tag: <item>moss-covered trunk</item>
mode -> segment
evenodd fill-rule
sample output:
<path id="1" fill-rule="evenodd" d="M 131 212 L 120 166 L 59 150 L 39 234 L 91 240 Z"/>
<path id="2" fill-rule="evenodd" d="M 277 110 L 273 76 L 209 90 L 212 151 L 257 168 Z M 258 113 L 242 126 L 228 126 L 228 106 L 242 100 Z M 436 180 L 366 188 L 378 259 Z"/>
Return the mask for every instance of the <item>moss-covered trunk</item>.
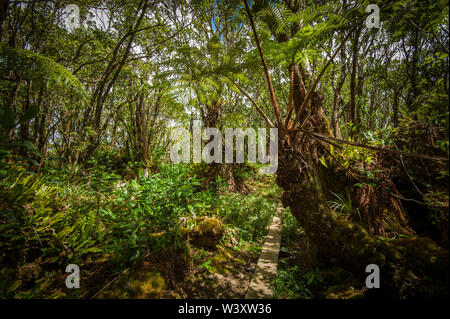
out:
<path id="1" fill-rule="evenodd" d="M 368 295 L 392 297 L 423 297 L 448 295 L 448 250 L 438 246 L 430 239 L 416 236 L 408 225 L 404 210 L 399 200 L 385 195 L 382 188 L 363 193 L 360 188 L 352 187 L 355 183 L 351 166 L 348 171 L 343 171 L 337 164 L 324 166 L 318 159 L 322 156 L 328 156 L 329 146 L 321 140 L 315 139 L 304 131 L 311 131 L 331 136 L 329 123 L 322 109 L 320 95 L 315 93 L 309 108 L 305 113 L 311 115 L 306 119 L 301 131 L 292 132 L 289 138 L 290 143 L 283 139 L 279 145 L 279 162 L 277 184 L 284 189 L 282 199 L 284 206 L 289 206 L 291 211 L 316 247 L 319 254 L 331 260 L 341 267 L 350 271 L 362 279 L 360 283 L 364 284 L 366 275 L 365 270 L 367 265 L 376 264 L 380 267 L 381 277 L 381 289 L 370 289 Z M 366 223 L 358 223 L 341 218 L 330 209 L 327 203 L 330 199 L 332 193 L 340 193 L 344 190 L 349 193 L 354 202 L 358 204 L 362 213 L 368 214 Z M 399 239 L 389 239 L 383 236 L 385 211 L 390 211 L 390 220 L 395 220 L 396 231 L 407 236 Z M 387 181 L 394 190 L 395 186 L 391 181 Z M 366 198 L 358 201 L 358 197 Z"/>

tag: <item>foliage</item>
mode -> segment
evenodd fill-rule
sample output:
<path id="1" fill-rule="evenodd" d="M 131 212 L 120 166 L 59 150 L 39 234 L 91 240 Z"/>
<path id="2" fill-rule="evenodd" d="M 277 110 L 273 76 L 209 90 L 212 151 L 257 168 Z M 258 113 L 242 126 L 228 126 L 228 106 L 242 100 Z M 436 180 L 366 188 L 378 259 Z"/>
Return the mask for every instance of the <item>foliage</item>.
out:
<path id="1" fill-rule="evenodd" d="M 50 58 L 31 51 L 18 48 L 12 48 L 3 43 L 0 43 L 0 56 L 2 60 L 0 71 L 0 77 L 10 72 L 14 72 L 24 79 L 40 81 L 47 81 L 46 85 L 56 84 L 70 87 L 82 93 L 84 88 L 82 83 L 68 70 L 61 65 Z"/>
<path id="2" fill-rule="evenodd" d="M 8 177 L 1 180 L 0 194 L 2 199 L 1 236 L 1 246 L 2 264 L 20 267 L 26 260 L 34 260 L 36 253 L 41 257 L 35 263 L 41 264 L 62 265 L 73 263 L 83 266 L 91 260 L 88 256 L 97 257 L 101 254 L 114 256 L 115 262 L 130 265 L 140 260 L 148 250 L 155 251 L 165 247 L 177 250 L 180 246 L 182 241 L 178 218 L 183 214 L 189 213 L 189 209 L 205 203 L 204 193 L 194 191 L 198 182 L 194 176 L 189 176 L 186 167 L 164 166 L 160 172 L 147 179 L 141 177 L 140 182 L 134 180 L 117 186 L 117 178 L 101 171 L 101 178 L 93 175 L 91 182 L 79 185 L 63 184 L 27 172 L 22 168 L 16 168 L 19 172 L 17 177 Z"/>
<path id="3" fill-rule="evenodd" d="M 286 243 L 287 248 L 288 247 L 292 244 L 296 242 L 300 236 L 300 234 L 302 230 L 297 220 L 292 214 L 289 208 L 284 208 L 286 209 L 283 209 L 281 220 L 282 220 L 282 240 L 287 242 Z"/>
<path id="4" fill-rule="evenodd" d="M 263 239 L 267 232 L 267 228 L 276 210 L 277 203 L 273 200 L 274 196 L 279 192 L 279 188 L 272 184 L 269 189 L 264 193 L 254 193 L 243 196 L 239 194 L 229 194 L 222 198 L 224 202 L 221 210 L 219 214 L 224 220 L 228 224 L 238 231 L 239 237 L 246 241 L 253 241 L 257 242 Z"/>
<path id="5" fill-rule="evenodd" d="M 298 266 L 293 266 L 284 260 L 280 260 L 278 272 L 275 281 L 274 298 L 279 299 L 312 299 L 314 296 L 309 287 L 324 282 L 322 277 L 317 269 L 312 271 L 307 272 L 300 270 Z"/>
<path id="6" fill-rule="evenodd" d="M 111 279 L 145 261 L 147 256 L 164 252 L 188 251 L 193 231 L 205 216 L 225 223 L 221 244 L 258 253 L 282 191 L 275 183 L 284 186 L 283 200 L 309 185 L 285 186 L 317 169 L 314 179 L 317 185 L 327 178 L 318 207 L 327 207 L 345 223 L 378 224 L 381 236 L 386 224 L 393 229 L 394 237 L 403 237 L 390 219 L 399 220 L 420 235 L 429 235 L 448 248 L 448 162 L 418 160 L 341 143 L 340 139 L 392 150 L 449 158 L 448 83 L 448 1 L 397 0 L 379 3 L 381 28 L 366 29 L 362 18 L 368 1 L 248 1 L 264 56 L 266 71 L 260 65 L 260 56 L 242 1 L 221 1 L 77 0 L 83 24 L 73 31 L 63 26 L 65 1 L 7 1 L 0 20 L 0 297 L 91 297 L 103 279 Z M 295 146 L 296 137 L 285 141 L 294 149 L 305 147 L 305 170 L 290 171 L 292 176 L 256 177 L 260 163 L 171 164 L 170 156 L 172 128 L 179 126 L 191 129 L 195 121 L 201 121 L 203 128 L 267 127 L 264 117 L 276 124 L 272 97 L 276 99 L 281 116 L 299 117 L 301 128 L 335 136 L 337 142 L 313 141 L 306 135 Z M 278 298 L 314 298 L 311 286 L 323 284 L 317 271 L 307 272 L 281 261 L 275 289 Z M 88 276 L 86 291 L 61 291 L 63 269 L 69 262 L 82 266 Z M 304 231 L 288 208 L 282 211 L 283 240 L 292 245 Z M 303 115 L 299 108 L 309 92 L 314 103 L 306 103 Z M 88 20 L 88 11 L 96 11 L 101 21 Z M 274 90 L 268 91 L 265 71 L 270 75 Z M 198 267 L 212 270 L 208 260 Z M 177 286 L 171 275 L 166 276 L 167 283 Z M 348 242 L 351 251 L 360 251 Z"/>

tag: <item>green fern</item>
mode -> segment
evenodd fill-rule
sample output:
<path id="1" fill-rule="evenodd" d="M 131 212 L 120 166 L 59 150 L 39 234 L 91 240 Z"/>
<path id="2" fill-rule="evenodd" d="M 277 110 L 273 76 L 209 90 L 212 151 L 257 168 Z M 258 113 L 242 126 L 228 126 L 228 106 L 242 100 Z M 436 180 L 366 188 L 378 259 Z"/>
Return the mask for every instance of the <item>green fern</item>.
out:
<path id="1" fill-rule="evenodd" d="M 336 198 L 336 200 L 331 200 L 327 202 L 329 206 L 334 212 L 339 214 L 340 215 L 348 215 L 352 213 L 353 209 L 352 202 L 350 198 L 345 198 L 343 195 L 334 193 L 335 192 L 331 192 Z"/>
<path id="2" fill-rule="evenodd" d="M 0 65 L 0 76 L 4 76 L 13 70 L 22 78 L 40 81 L 44 80 L 48 86 L 53 85 L 60 85 L 69 87 L 80 93 L 84 97 L 86 97 L 83 84 L 68 70 L 63 66 L 52 59 L 32 51 L 18 48 L 12 48 L 4 43 L 0 43 L 0 61 L 2 62 Z"/>

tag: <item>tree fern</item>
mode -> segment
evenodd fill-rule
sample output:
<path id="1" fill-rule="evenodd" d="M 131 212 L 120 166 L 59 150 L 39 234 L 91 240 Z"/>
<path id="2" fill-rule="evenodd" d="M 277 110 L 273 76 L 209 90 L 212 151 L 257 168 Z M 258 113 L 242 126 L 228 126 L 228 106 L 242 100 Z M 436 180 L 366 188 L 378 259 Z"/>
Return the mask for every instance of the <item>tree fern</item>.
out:
<path id="1" fill-rule="evenodd" d="M 68 70 L 63 66 L 52 59 L 31 51 L 23 49 L 10 47 L 4 43 L 0 43 L 0 76 L 4 77 L 7 74 L 13 70 L 21 78 L 39 81 L 45 81 L 47 86 L 54 85 L 60 85 L 72 88 L 73 89 L 80 93 L 85 97 L 85 92 L 83 84 Z"/>

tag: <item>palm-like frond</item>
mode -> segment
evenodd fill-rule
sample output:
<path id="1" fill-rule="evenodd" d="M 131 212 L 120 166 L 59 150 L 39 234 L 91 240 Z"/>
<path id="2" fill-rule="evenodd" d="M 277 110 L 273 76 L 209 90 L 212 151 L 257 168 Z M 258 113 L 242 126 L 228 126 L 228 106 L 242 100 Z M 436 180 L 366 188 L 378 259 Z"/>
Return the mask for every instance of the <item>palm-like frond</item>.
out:
<path id="1" fill-rule="evenodd" d="M 4 43 L 0 43 L 0 59 L 2 63 L 0 65 L 0 76 L 3 76 L 13 70 L 22 78 L 42 81 L 46 81 L 46 85 L 53 84 L 66 86 L 76 90 L 84 96 L 85 93 L 83 84 L 66 68 L 52 59 L 28 50 L 17 48 L 13 48 Z"/>

